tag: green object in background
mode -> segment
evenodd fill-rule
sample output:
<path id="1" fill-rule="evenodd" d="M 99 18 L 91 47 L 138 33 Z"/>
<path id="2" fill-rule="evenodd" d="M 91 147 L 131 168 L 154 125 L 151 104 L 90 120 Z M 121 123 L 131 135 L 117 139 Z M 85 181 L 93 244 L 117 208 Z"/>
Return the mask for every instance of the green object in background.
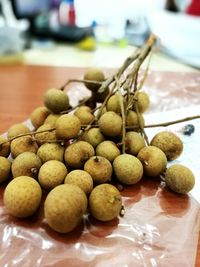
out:
<path id="1" fill-rule="evenodd" d="M 86 37 L 86 38 L 82 40 L 76 44 L 76 47 L 82 50 L 88 51 L 92 51 L 96 50 L 96 41 L 94 37 Z"/>

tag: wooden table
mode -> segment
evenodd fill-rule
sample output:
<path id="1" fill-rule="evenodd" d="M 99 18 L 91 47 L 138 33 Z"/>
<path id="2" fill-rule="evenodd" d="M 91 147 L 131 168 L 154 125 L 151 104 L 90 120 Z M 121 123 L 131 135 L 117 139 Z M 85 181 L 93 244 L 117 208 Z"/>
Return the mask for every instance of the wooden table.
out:
<path id="1" fill-rule="evenodd" d="M 82 69 L 70 68 L 39 67 L 23 66 L 14 66 L 1 66 L 0 69 L 0 133 L 7 131 L 8 127 L 14 123 L 21 122 L 28 118 L 33 109 L 43 104 L 43 94 L 48 88 L 57 87 L 63 84 L 68 78 L 77 77 L 82 73 Z M 198 251 L 196 261 L 196 267 L 200 265 L 200 241 L 198 247 Z"/>

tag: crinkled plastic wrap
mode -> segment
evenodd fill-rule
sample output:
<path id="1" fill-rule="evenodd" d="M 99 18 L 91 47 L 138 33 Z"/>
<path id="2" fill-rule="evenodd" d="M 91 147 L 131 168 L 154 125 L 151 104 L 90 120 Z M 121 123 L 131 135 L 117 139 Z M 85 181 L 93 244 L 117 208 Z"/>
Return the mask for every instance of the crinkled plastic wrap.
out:
<path id="1" fill-rule="evenodd" d="M 57 267 L 64 267 L 68 266 L 73 267 L 90 267 L 94 266 L 99 267 L 111 266 L 120 267 L 170 267 L 174 266 L 191 267 L 195 265 L 195 260 L 199 231 L 200 207 L 198 202 L 189 195 L 178 195 L 163 187 L 163 184 L 156 179 L 144 178 L 141 182 L 133 186 L 128 186 L 121 192 L 125 209 L 125 215 L 110 222 L 104 223 L 98 221 L 86 214 L 81 223 L 74 231 L 68 234 L 59 234 L 50 229 L 45 220 L 43 214 L 43 204 L 34 216 L 26 219 L 18 219 L 9 215 L 3 205 L 3 192 L 5 185 L 0 186 L 0 267 L 12 267 L 16 266 L 25 267 L 48 267 L 52 266 Z M 152 110 L 163 110 L 163 106 L 171 109 L 178 106 L 181 102 L 182 105 L 190 103 L 196 104 L 197 98 L 200 103 L 199 91 L 195 90 L 189 90 L 191 102 L 185 95 L 184 90 L 188 90 L 187 87 L 180 86 L 182 100 L 180 102 L 180 93 L 176 93 L 177 86 L 174 90 L 172 84 L 179 84 L 175 79 L 168 77 L 169 84 L 172 83 L 169 90 L 161 90 L 161 85 L 164 75 L 156 76 L 152 73 L 151 78 L 145 86 L 148 90 L 152 88 Z M 81 98 L 87 91 L 78 86 L 69 92 L 72 102 L 76 102 L 77 98 Z M 162 95 L 164 102 L 159 101 Z M 46 198 L 44 193 L 43 201 Z M 156 83 L 151 82 L 156 79 Z M 158 98 L 155 96 L 157 91 Z"/>

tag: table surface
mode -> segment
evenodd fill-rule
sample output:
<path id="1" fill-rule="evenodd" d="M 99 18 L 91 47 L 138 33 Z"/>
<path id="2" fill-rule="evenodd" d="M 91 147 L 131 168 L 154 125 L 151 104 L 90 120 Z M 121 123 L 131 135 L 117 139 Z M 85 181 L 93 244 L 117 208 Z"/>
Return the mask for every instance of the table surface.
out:
<path id="1" fill-rule="evenodd" d="M 1 87 L 0 92 L 1 92 L 0 101 L 0 132 L 2 133 L 6 131 L 12 124 L 23 121 L 28 118 L 33 109 L 43 104 L 43 95 L 46 89 L 53 87 L 57 87 L 61 85 L 69 78 L 75 77 L 79 76 L 82 72 L 81 68 L 51 67 L 37 67 L 35 66 L 13 65 L 11 66 L 6 66 L 0 67 L 0 83 Z M 200 241 L 198 245 L 198 250 L 196 261 L 196 267 L 200 265 Z"/>

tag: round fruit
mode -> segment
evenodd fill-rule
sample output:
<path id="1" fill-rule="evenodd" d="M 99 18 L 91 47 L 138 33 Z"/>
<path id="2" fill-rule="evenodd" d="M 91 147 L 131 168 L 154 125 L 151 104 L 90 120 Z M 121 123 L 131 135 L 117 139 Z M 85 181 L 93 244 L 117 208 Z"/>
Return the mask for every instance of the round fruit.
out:
<path id="1" fill-rule="evenodd" d="M 26 176 L 21 176 L 14 179 L 9 183 L 5 189 L 3 198 L 4 204 L 7 209 L 11 215 L 21 218 L 30 216 L 35 213 L 39 206 L 41 201 L 42 193 L 40 186 L 36 180 L 30 177 Z"/>
<path id="2" fill-rule="evenodd" d="M 107 159 L 111 162 L 113 162 L 113 161 L 116 157 L 120 155 L 120 151 L 115 143 L 111 141 L 104 141 L 102 142 L 97 146 L 96 150 L 96 154 L 97 156 L 101 156 Z"/>
<path id="3" fill-rule="evenodd" d="M 44 124 L 40 126 L 37 130 L 35 136 L 35 138 L 38 144 L 41 145 L 48 142 L 56 142 L 57 138 L 56 137 L 55 130 L 51 131 L 47 131 L 52 129 L 52 126 L 49 124 Z M 42 133 L 37 133 L 37 132 L 41 132 Z"/>
<path id="4" fill-rule="evenodd" d="M 0 136 L 0 156 L 4 157 L 8 157 L 10 153 L 10 142 L 7 142 L 3 144 L 2 143 L 8 140 L 2 136 Z"/>
<path id="5" fill-rule="evenodd" d="M 63 162 L 64 154 L 64 147 L 56 143 L 46 143 L 42 145 L 41 145 L 37 152 L 37 154 L 41 160 L 43 164 L 45 162 L 46 162 L 50 160 L 57 160 Z"/>
<path id="6" fill-rule="evenodd" d="M 48 109 L 54 113 L 59 113 L 68 109 L 69 105 L 69 99 L 67 95 L 64 91 L 57 89 L 52 88 L 54 89 L 49 89 L 46 93 L 44 97 L 44 104 Z"/>
<path id="7" fill-rule="evenodd" d="M 103 82 L 105 79 L 104 73 L 99 69 L 95 68 L 90 68 L 92 69 L 88 69 L 86 73 L 84 75 L 84 79 L 87 80 L 92 81 Z M 85 83 L 85 86 L 90 90 L 94 92 L 97 92 L 101 85 L 89 83 Z"/>
<path id="8" fill-rule="evenodd" d="M 11 142 L 11 147 L 10 145 L 11 153 L 13 158 L 17 157 L 18 155 L 24 152 L 31 152 L 36 153 L 38 149 L 38 145 L 37 145 L 36 141 L 33 140 L 31 136 L 22 136 L 24 137 L 19 137 Z"/>
<path id="9" fill-rule="evenodd" d="M 65 185 L 60 185 L 56 187 L 52 190 L 48 194 L 44 204 L 44 209 L 45 217 L 49 226 L 54 230 L 60 233 L 67 233 L 71 231 L 79 224 L 81 220 L 83 215 L 87 208 L 87 198 L 85 194 L 82 189 L 75 185 L 71 184 L 63 184 Z"/>
<path id="10" fill-rule="evenodd" d="M 68 140 L 72 138 L 77 138 L 81 128 L 81 123 L 79 119 L 79 118 L 74 115 L 70 115 L 66 114 L 57 119 L 56 124 L 56 135 L 58 139 L 64 139 Z"/>
<path id="11" fill-rule="evenodd" d="M 144 139 L 139 133 L 132 131 L 126 133 L 125 142 L 126 146 L 126 150 L 128 153 L 133 155 L 136 156 L 140 150 L 144 147 L 145 147 L 145 143 Z"/>
<path id="12" fill-rule="evenodd" d="M 105 140 L 105 139 L 99 128 L 92 128 L 87 131 L 85 131 L 82 137 L 83 140 L 89 143 L 94 147 L 95 147 L 103 141 Z"/>
<path id="13" fill-rule="evenodd" d="M 112 220 L 118 217 L 122 208 L 122 201 L 120 193 L 117 189 L 117 188 L 112 185 L 108 184 L 103 184 L 96 186 L 92 191 L 89 198 L 89 208 L 92 215 L 93 216 L 97 219 L 104 222 Z"/>
<path id="14" fill-rule="evenodd" d="M 138 108 L 139 112 L 143 113 L 144 112 L 148 109 L 150 101 L 149 98 L 148 94 L 145 92 L 138 92 L 137 96 L 137 100 Z"/>
<path id="15" fill-rule="evenodd" d="M 108 100 L 106 105 L 107 111 L 112 111 L 116 113 L 121 114 L 121 110 L 120 101 L 119 95 L 112 95 Z"/>
<path id="16" fill-rule="evenodd" d="M 36 129 L 42 125 L 47 117 L 50 113 L 48 109 L 47 108 L 42 106 L 43 107 L 38 107 L 35 109 L 33 111 L 30 116 L 30 119 L 32 124 L 35 128 Z"/>
<path id="17" fill-rule="evenodd" d="M 55 127 L 56 126 L 56 122 L 58 118 L 62 116 L 61 114 L 49 114 L 46 119 L 45 118 L 44 124 L 49 124 L 51 128 L 52 127 Z"/>
<path id="18" fill-rule="evenodd" d="M 0 183 L 1 183 L 8 179 L 10 174 L 11 163 L 10 162 L 7 158 L 0 156 Z"/>
<path id="19" fill-rule="evenodd" d="M 101 116 L 99 120 L 99 127 L 101 132 L 107 136 L 112 137 L 118 136 L 121 135 L 122 129 L 122 119 L 119 115 L 112 111 L 108 111 Z"/>
<path id="20" fill-rule="evenodd" d="M 82 125 L 86 125 L 90 123 L 94 118 L 94 116 L 91 112 L 91 109 L 89 107 L 85 106 L 80 106 L 82 107 L 77 108 L 75 112 L 74 111 L 74 115 L 78 117 Z"/>
<path id="21" fill-rule="evenodd" d="M 26 134 L 31 132 L 29 128 L 25 125 L 21 123 L 17 123 L 19 124 L 15 124 L 11 126 L 8 130 L 7 135 L 9 139 L 10 139 L 14 137 L 22 134 Z"/>
<path id="22" fill-rule="evenodd" d="M 141 124 L 142 129 L 143 128 L 145 124 L 144 118 L 142 114 L 137 115 L 137 113 L 131 110 L 129 111 L 128 112 L 126 119 L 126 125 L 128 126 L 132 126 L 137 129 L 138 128 L 139 128 Z M 140 125 L 139 123 L 140 121 Z"/>

